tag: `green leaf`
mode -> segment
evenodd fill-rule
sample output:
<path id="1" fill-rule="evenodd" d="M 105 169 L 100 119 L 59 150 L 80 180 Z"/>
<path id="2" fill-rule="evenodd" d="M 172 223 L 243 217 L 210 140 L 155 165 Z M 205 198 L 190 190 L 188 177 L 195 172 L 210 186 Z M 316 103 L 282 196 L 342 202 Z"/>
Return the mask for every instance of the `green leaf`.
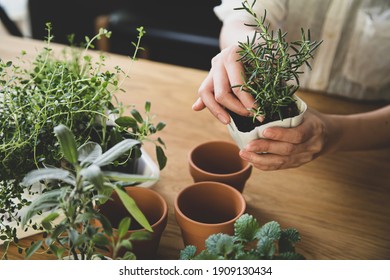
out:
<path id="1" fill-rule="evenodd" d="M 123 116 L 116 119 L 115 122 L 118 126 L 123 127 L 129 128 L 136 127 L 137 125 L 137 123 L 135 119 L 129 116 Z"/>
<path id="2" fill-rule="evenodd" d="M 111 148 L 95 160 L 93 163 L 101 167 L 110 164 L 126 152 L 131 149 L 135 146 L 139 144 L 140 144 L 140 142 L 132 139 L 125 139 L 120 142 Z"/>
<path id="3" fill-rule="evenodd" d="M 143 119 L 141 115 L 138 110 L 134 109 L 132 109 L 130 113 L 131 113 L 131 114 L 137 122 L 142 124 L 143 123 Z"/>
<path id="4" fill-rule="evenodd" d="M 70 130 L 69 128 L 64 125 L 60 124 L 54 128 L 54 132 L 57 137 L 60 144 L 60 146 L 65 158 L 69 163 L 73 164 L 77 164 L 78 157 L 77 152 L 77 148 L 75 139 L 73 134 Z"/>
<path id="5" fill-rule="evenodd" d="M 130 227 L 131 219 L 128 217 L 124 217 L 120 222 L 118 228 L 118 238 L 120 239 L 124 238 L 126 234 L 127 234 Z"/>
<path id="6" fill-rule="evenodd" d="M 151 102 L 147 101 L 145 103 L 145 112 L 148 112 L 146 113 L 150 112 L 151 104 Z"/>
<path id="7" fill-rule="evenodd" d="M 228 252 L 230 253 L 233 249 L 233 241 L 234 243 L 233 237 L 226 234 L 220 233 L 216 233 L 218 234 L 213 234 L 208 237 L 205 242 L 205 246 L 208 252 L 212 254 L 226 256 L 224 255 Z"/>
<path id="8" fill-rule="evenodd" d="M 27 259 L 29 258 L 42 246 L 43 240 L 40 240 L 35 242 L 26 250 L 26 254 L 25 258 Z"/>
<path id="9" fill-rule="evenodd" d="M 288 228 L 290 229 L 286 229 L 282 230 L 281 236 L 279 240 L 279 251 L 280 253 L 289 252 L 295 252 L 295 248 L 294 245 L 295 243 L 300 241 L 301 239 L 299 232 L 296 229 L 292 228 Z"/>
<path id="10" fill-rule="evenodd" d="M 95 186 L 98 191 L 102 191 L 104 188 L 104 177 L 102 172 L 99 166 L 95 164 L 93 164 L 85 168 L 80 171 L 80 175 L 81 175 L 87 180 Z"/>
<path id="11" fill-rule="evenodd" d="M 133 247 L 131 241 L 130 241 L 126 239 L 124 241 L 123 239 L 120 243 L 119 247 L 122 248 L 126 249 L 127 250 L 132 250 Z"/>
<path id="12" fill-rule="evenodd" d="M 189 245 L 184 248 L 184 249 L 180 251 L 180 255 L 179 258 L 181 260 L 190 260 L 194 258 L 196 253 L 197 248 L 196 247 L 192 245 Z"/>
<path id="13" fill-rule="evenodd" d="M 75 177 L 68 171 L 63 169 L 57 168 L 48 167 L 48 168 L 39 169 L 30 171 L 23 179 L 24 180 L 20 183 L 24 186 L 30 186 L 36 183 L 38 183 L 44 180 L 57 180 L 62 181 L 69 184 L 73 186 L 75 186 L 76 182 Z"/>
<path id="14" fill-rule="evenodd" d="M 216 245 L 216 249 L 219 255 L 227 257 L 230 254 L 234 251 L 234 240 L 233 236 L 226 235 L 222 235 L 220 239 L 218 241 Z"/>
<path id="15" fill-rule="evenodd" d="M 97 158 L 102 155 L 102 150 L 101 146 L 97 143 L 93 142 L 87 142 L 79 147 L 78 150 L 78 161 L 80 161 L 82 166 L 86 163 L 92 163 Z"/>
<path id="16" fill-rule="evenodd" d="M 120 188 L 116 187 L 115 189 L 117 193 L 123 204 L 128 211 L 131 215 L 142 227 L 151 232 L 153 232 L 153 231 L 148 221 L 142 212 L 138 207 L 135 202 L 127 193 L 120 189 Z"/>
<path id="17" fill-rule="evenodd" d="M 257 252 L 262 256 L 268 257 L 269 258 L 273 256 L 275 254 L 276 250 L 275 241 L 272 239 L 266 236 L 264 236 L 260 238 L 257 244 Z"/>
<path id="18" fill-rule="evenodd" d="M 280 238 L 281 234 L 281 229 L 279 223 L 275 222 L 277 221 L 272 221 L 263 225 L 260 229 L 256 234 L 257 239 L 262 239 L 260 238 L 266 237 L 274 241 L 278 240 Z"/>
<path id="19" fill-rule="evenodd" d="M 103 171 L 103 175 L 110 180 L 113 181 L 126 183 L 130 185 L 136 183 L 147 182 L 152 180 L 156 180 L 157 178 L 134 174 L 128 174 L 119 172 L 111 171 Z"/>
<path id="20" fill-rule="evenodd" d="M 39 212 L 48 208 L 50 208 L 58 206 L 58 203 L 59 199 L 66 190 L 67 188 L 63 187 L 65 188 L 60 189 L 56 189 L 51 191 L 46 192 L 42 194 L 34 200 L 32 202 L 29 206 L 27 211 L 26 213 L 22 218 L 22 226 L 26 225 L 29 220 L 35 215 Z"/>
<path id="21" fill-rule="evenodd" d="M 167 162 L 167 158 L 165 154 L 163 149 L 159 146 L 156 146 L 156 150 L 157 160 L 159 165 L 159 169 L 161 170 L 165 167 Z"/>
<path id="22" fill-rule="evenodd" d="M 237 219 L 234 225 L 234 230 L 236 238 L 242 241 L 249 242 L 255 239 L 256 235 L 257 232 L 260 227 L 260 226 L 255 218 L 251 215 L 247 214 L 243 214 L 242 216 Z"/>
<path id="23" fill-rule="evenodd" d="M 157 131 L 160 131 L 167 125 L 163 122 L 159 122 L 156 127 Z"/>
<path id="24" fill-rule="evenodd" d="M 121 258 L 124 260 L 136 260 L 136 257 L 134 253 L 127 251 L 123 257 Z"/>
<path id="25" fill-rule="evenodd" d="M 151 233 L 146 231 L 136 231 L 132 233 L 129 239 L 133 241 L 134 240 L 150 240 L 152 237 Z"/>
<path id="26" fill-rule="evenodd" d="M 52 228 L 52 224 L 51 224 L 58 216 L 59 218 L 59 214 L 57 212 L 53 212 L 51 213 L 44 218 L 41 222 L 42 226 L 47 230 L 51 230 Z"/>

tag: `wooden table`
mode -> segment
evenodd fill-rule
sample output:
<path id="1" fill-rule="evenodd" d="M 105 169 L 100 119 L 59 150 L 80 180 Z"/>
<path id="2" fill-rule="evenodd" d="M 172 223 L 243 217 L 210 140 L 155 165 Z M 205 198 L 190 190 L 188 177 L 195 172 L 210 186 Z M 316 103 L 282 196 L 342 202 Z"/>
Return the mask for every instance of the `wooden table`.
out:
<path id="1" fill-rule="evenodd" d="M 324 156 L 299 168 L 280 171 L 265 172 L 254 169 L 243 193 L 248 205 L 247 212 L 253 215 L 262 223 L 272 220 L 278 221 L 282 227 L 296 227 L 300 232 L 303 240 L 297 246 L 297 250 L 309 259 L 390 259 L 390 149 L 372 151 L 348 152 Z M 117 95 L 124 103 L 142 106 L 147 99 L 152 102 L 152 110 L 159 120 L 165 121 L 167 125 L 160 135 L 167 145 L 168 165 L 161 173 L 160 180 L 152 188 L 164 196 L 169 206 L 169 221 L 162 238 L 159 250 L 159 259 L 177 259 L 180 251 L 183 247 L 180 231 L 174 216 L 173 203 L 178 192 L 193 182 L 188 170 L 187 157 L 190 149 L 200 143 L 210 140 L 225 140 L 232 141 L 225 126 L 220 123 L 206 110 L 199 112 L 192 111 L 191 106 L 197 97 L 197 90 L 201 82 L 206 76 L 208 72 L 142 60 L 135 62 L 130 78 L 122 85 L 127 92 Z M 310 106 L 324 112 L 345 114 L 370 110 L 383 105 L 354 102 L 310 92 L 298 93 Z M 8 37 L 0 37 L 0 58 L 7 60 L 14 59 L 22 50 L 26 50 L 30 55 L 34 55 L 42 43 L 37 41 Z M 125 68 L 129 63 L 129 58 L 110 54 L 108 65 L 119 65 Z M 22 258 L 13 247 L 8 255 L 10 259 Z M 144 147 L 153 155 L 153 145 Z M 25 243 L 30 242 L 34 237 L 21 241 Z M 46 254 L 36 258 L 49 258 Z"/>

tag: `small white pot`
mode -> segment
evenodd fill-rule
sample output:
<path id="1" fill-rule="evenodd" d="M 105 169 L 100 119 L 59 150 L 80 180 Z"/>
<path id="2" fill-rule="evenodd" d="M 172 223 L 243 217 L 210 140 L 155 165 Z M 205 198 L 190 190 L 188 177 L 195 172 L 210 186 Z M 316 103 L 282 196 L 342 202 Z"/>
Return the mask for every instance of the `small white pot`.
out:
<path id="1" fill-rule="evenodd" d="M 263 135 L 263 131 L 267 128 L 276 126 L 283 127 L 295 127 L 302 123 L 303 115 L 307 108 L 306 103 L 301 99 L 298 96 L 294 95 L 294 97 L 297 101 L 297 105 L 300 112 L 300 114 L 296 116 L 291 118 L 287 118 L 283 120 L 274 121 L 263 125 L 261 125 L 248 132 L 243 132 L 239 131 L 237 127 L 232 118 L 230 122 L 227 126 L 230 134 L 240 149 L 244 149 L 248 143 L 256 139 L 265 138 Z"/>

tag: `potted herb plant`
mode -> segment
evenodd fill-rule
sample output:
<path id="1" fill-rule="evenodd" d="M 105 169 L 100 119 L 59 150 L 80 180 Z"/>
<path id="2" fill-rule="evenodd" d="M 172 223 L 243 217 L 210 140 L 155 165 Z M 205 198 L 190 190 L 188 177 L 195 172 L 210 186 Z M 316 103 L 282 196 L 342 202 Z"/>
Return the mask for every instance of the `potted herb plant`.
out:
<path id="1" fill-rule="evenodd" d="M 44 238 L 35 242 L 26 251 L 26 257 L 29 257 L 42 247 L 60 259 L 66 258 L 71 259 L 89 259 L 102 257 L 102 252 L 110 251 L 112 258 L 118 258 L 117 253 L 123 248 L 127 249 L 126 253 L 121 257 L 134 260 L 135 256 L 130 252 L 132 239 L 144 238 L 147 233 L 141 232 L 130 236 L 126 235 L 131 223 L 136 222 L 148 231 L 152 231 L 150 224 L 135 202 L 122 188 L 114 183 L 118 181 L 130 183 L 145 181 L 150 179 L 141 175 L 120 173 L 111 171 L 104 171 L 103 167 L 111 164 L 118 158 L 129 150 L 133 149 L 139 142 L 132 139 L 125 139 L 103 153 L 100 145 L 94 142 L 88 142 L 82 145 L 77 150 L 75 138 L 71 131 L 64 125 L 59 125 L 54 128 L 54 132 L 58 140 L 64 159 L 63 168 L 47 167 L 31 171 L 23 178 L 22 185 L 27 186 L 43 181 L 47 184 L 59 184 L 61 188 L 55 188 L 45 192 L 28 206 L 28 210 L 22 221 L 23 225 L 27 226 L 33 217 L 46 209 L 50 209 L 46 217 L 42 220 L 41 225 L 46 234 Z M 99 210 L 99 205 L 104 205 L 114 192 L 134 220 L 133 222 L 129 217 L 124 217 L 119 223 L 115 234 L 111 222 Z"/>
<path id="2" fill-rule="evenodd" d="M 113 165 L 105 168 L 118 168 L 126 166 L 125 171 L 133 174 L 144 154 L 142 146 L 145 141 L 154 143 L 156 147 L 156 155 L 160 171 L 165 167 L 167 159 L 163 149 L 165 145 L 162 139 L 153 136 L 165 127 L 163 121 L 155 124 L 150 113 L 151 103 L 146 100 L 143 114 L 134 106 L 128 108 L 116 101 L 115 94 L 120 92 L 122 83 L 128 76 L 140 46 L 140 41 L 145 32 L 142 27 L 138 28 L 138 41 L 134 43 L 135 51 L 128 70 L 124 71 L 118 66 L 113 69 L 107 69 L 105 62 L 107 58 L 104 54 L 94 56 L 89 50 L 94 47 L 94 42 L 104 36 L 110 37 L 111 33 L 102 28 L 94 38 L 86 38 L 85 46 L 81 48 L 75 46 L 65 47 L 58 54 L 58 46 L 54 47 L 52 42 L 51 25 L 47 24 L 47 35 L 45 47 L 31 61 L 25 58 L 27 53 L 23 51 L 17 61 L 3 61 L 0 57 L 0 136 L 2 140 L 0 146 L 0 244 L 18 240 L 22 212 L 33 198 L 42 192 L 42 187 L 39 183 L 28 187 L 19 184 L 29 171 L 47 165 L 60 167 L 62 158 L 57 146 L 57 140 L 52 131 L 56 125 L 63 124 L 71 129 L 78 145 L 91 141 L 98 143 L 104 151 L 125 139 L 135 139 L 140 143 L 116 160 Z"/>
<path id="3" fill-rule="evenodd" d="M 299 232 L 293 228 L 282 229 L 278 223 L 274 221 L 269 222 L 261 226 L 254 217 L 248 214 L 244 214 L 237 219 L 234 225 L 234 234 L 230 235 L 221 233 L 210 235 L 205 241 L 205 249 L 198 253 L 196 247 L 192 245 L 187 246 L 180 252 L 180 259 L 184 260 L 188 260 L 192 259 L 199 260 L 205 259 L 210 260 L 250 260 L 265 259 L 270 260 L 291 259 L 304 259 L 304 256 L 295 251 L 295 243 L 299 242 L 301 238 Z"/>
<path id="4" fill-rule="evenodd" d="M 280 29 L 274 32 L 266 22 L 266 11 L 260 19 L 252 8 L 256 1 L 251 4 L 246 0 L 235 10 L 246 10 L 254 19 L 256 24 L 248 24 L 256 29 L 253 36 L 244 42 L 239 42 L 239 60 L 243 65 L 243 84 L 233 86 L 249 93 L 254 97 L 255 102 L 250 110 L 252 117 L 243 117 L 230 111 L 231 122 L 228 126 L 229 131 L 240 148 L 244 148 L 248 142 L 263 137 L 262 133 L 266 127 L 273 126 L 292 127 L 300 124 L 307 106 L 295 93 L 299 88 L 299 76 L 302 72 L 301 66 L 306 65 L 310 68 L 309 60 L 313 58 L 313 53 L 322 42 L 311 41 L 310 30 L 306 32 L 301 28 L 301 37 L 298 41 L 286 42 L 286 34 Z"/>

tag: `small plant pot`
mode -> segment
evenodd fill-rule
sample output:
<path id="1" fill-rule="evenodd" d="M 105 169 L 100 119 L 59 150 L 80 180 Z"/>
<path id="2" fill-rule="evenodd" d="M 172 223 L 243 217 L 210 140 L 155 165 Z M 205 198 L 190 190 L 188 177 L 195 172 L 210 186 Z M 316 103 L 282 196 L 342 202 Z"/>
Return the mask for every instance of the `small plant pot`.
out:
<path id="1" fill-rule="evenodd" d="M 239 149 L 234 143 L 222 141 L 211 141 L 200 144 L 192 149 L 189 154 L 189 170 L 194 182 L 211 181 L 221 182 L 236 188 L 239 192 L 243 192 L 245 184 L 251 174 L 252 168 L 253 166 L 239 156 Z"/>
<path id="2" fill-rule="evenodd" d="M 198 252 L 202 251 L 205 247 L 205 241 L 211 234 L 222 233 L 233 235 L 234 231 L 234 223 L 245 211 L 246 207 L 246 203 L 241 193 L 231 186 L 217 182 L 207 182 L 207 181 L 193 184 L 181 190 L 175 200 L 174 207 L 176 220 L 181 230 L 183 240 L 185 246 L 190 245 L 196 246 Z"/>
<path id="3" fill-rule="evenodd" d="M 133 198 L 139 208 L 143 213 L 149 222 L 153 230 L 151 234 L 151 238 L 147 240 L 136 240 L 132 241 L 133 248 L 132 252 L 136 255 L 137 259 L 143 260 L 148 259 L 155 259 L 156 257 L 161 237 L 164 230 L 167 224 L 168 216 L 168 207 L 166 202 L 162 196 L 155 191 L 151 189 L 139 187 L 126 187 L 125 190 L 129 196 Z M 100 208 L 101 213 L 109 219 L 114 229 L 117 228 L 122 219 L 130 215 L 121 202 L 117 194 L 114 192 L 110 200 L 103 204 Z M 137 231 L 145 231 L 132 217 L 131 222 L 131 226 L 128 233 L 131 234 Z M 120 252 L 124 254 L 126 252 Z"/>
<path id="4" fill-rule="evenodd" d="M 231 116 L 231 121 L 228 125 L 228 130 L 231 136 L 234 140 L 240 149 L 244 149 L 248 143 L 252 141 L 257 139 L 264 138 L 263 133 L 266 128 L 271 127 L 277 126 L 282 127 L 295 127 L 302 123 L 303 115 L 306 111 L 307 107 L 306 103 L 301 99 L 298 96 L 294 95 L 294 97 L 296 100 L 299 111 L 299 115 L 281 120 L 270 122 L 256 127 L 250 131 L 244 131 L 240 130 L 240 125 L 234 121 L 234 120 Z M 247 116 L 247 121 L 253 123 L 252 118 Z"/>

